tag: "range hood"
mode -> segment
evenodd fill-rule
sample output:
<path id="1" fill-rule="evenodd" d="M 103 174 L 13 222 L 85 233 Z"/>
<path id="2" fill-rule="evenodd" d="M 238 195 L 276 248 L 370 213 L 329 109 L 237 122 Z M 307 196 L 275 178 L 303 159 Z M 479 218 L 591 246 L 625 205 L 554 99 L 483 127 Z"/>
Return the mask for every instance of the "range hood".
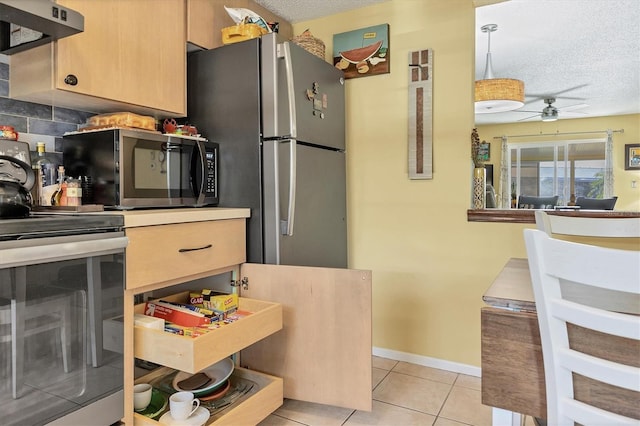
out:
<path id="1" fill-rule="evenodd" d="M 52 41 L 84 31 L 84 18 L 80 13 L 57 4 L 50 0 L 0 0 L 0 53 L 8 55 L 32 48 Z"/>

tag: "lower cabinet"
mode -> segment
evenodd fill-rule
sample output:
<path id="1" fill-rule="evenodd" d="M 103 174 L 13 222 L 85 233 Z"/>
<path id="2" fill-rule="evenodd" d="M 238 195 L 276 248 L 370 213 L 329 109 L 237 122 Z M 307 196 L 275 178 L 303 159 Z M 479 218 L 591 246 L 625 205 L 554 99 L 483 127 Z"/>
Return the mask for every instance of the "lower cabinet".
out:
<path id="1" fill-rule="evenodd" d="M 254 382 L 251 391 L 228 407 L 212 415 L 207 424 L 224 425 L 244 425 L 257 424 L 282 404 L 284 398 L 294 399 L 370 411 L 372 406 L 371 331 L 371 271 L 242 263 L 235 265 L 216 265 L 218 269 L 210 271 L 211 275 L 230 272 L 238 283 L 239 309 L 252 314 L 198 337 L 187 337 L 142 327 L 134 327 L 130 337 L 133 342 L 132 356 L 165 366 L 137 379 L 135 383 L 150 382 L 177 370 L 195 373 L 233 354 L 237 364 L 232 376 Z M 154 420 L 137 413 L 133 414 L 132 400 L 133 374 L 125 374 L 129 382 L 125 386 L 125 420 L 126 424 L 131 417 L 134 424 L 160 424 Z M 180 281 L 172 277 L 164 284 L 140 286 L 127 282 L 129 300 L 133 301 L 133 294 L 172 286 Z M 176 229 L 184 224 L 170 224 L 166 235 L 161 231 L 165 225 L 157 226 L 152 240 L 159 246 L 165 244 L 164 238 L 175 239 Z M 177 301 L 186 299 L 188 292 L 179 292 L 163 299 Z M 244 228 L 238 230 L 238 235 L 226 234 L 225 238 L 244 241 Z M 144 303 L 131 308 L 130 317 L 144 311 Z M 210 222 L 203 222 L 206 228 L 215 229 Z M 130 239 L 145 235 L 129 233 Z M 191 277 L 186 275 L 181 283 L 189 281 Z M 131 240 L 130 244 L 135 246 L 139 241 Z M 136 267 L 128 263 L 127 269 Z M 202 277 L 200 270 L 196 275 Z"/>

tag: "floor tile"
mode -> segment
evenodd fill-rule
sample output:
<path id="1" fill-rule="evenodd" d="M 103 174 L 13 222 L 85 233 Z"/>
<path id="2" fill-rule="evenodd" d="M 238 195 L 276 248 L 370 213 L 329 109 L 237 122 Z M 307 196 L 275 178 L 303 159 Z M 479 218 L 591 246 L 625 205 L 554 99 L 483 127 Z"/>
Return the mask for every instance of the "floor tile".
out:
<path id="1" fill-rule="evenodd" d="M 392 371 L 376 388 L 373 392 L 373 399 L 379 401 L 388 403 L 415 410 L 428 414 L 437 415 L 451 388 L 451 385 L 404 374 L 397 373 Z"/>
<path id="2" fill-rule="evenodd" d="M 299 426 L 302 424 L 279 416 L 272 414 L 268 416 L 268 417 L 258 424 L 258 426 Z"/>
<path id="3" fill-rule="evenodd" d="M 474 389 L 480 391 L 481 389 L 481 378 L 462 374 L 459 374 L 455 382 L 454 386 L 460 386 L 469 388 Z"/>
<path id="4" fill-rule="evenodd" d="M 469 425 L 452 420 L 441 417 L 438 417 L 433 425 L 434 426 L 469 426 Z"/>
<path id="5" fill-rule="evenodd" d="M 454 386 L 439 414 L 440 417 L 476 426 L 480 426 L 491 425 L 491 418 L 492 411 L 490 407 L 486 406 L 481 403 L 481 391 L 459 386 Z"/>
<path id="6" fill-rule="evenodd" d="M 289 399 L 285 399 L 283 405 L 273 413 L 278 416 L 310 426 L 325 426 L 342 425 L 354 410 L 345 408 L 319 404 Z"/>
<path id="7" fill-rule="evenodd" d="M 398 361 L 385 358 L 376 356 L 372 356 L 372 365 L 373 367 L 378 368 L 389 371 L 398 363 Z"/>
<path id="8" fill-rule="evenodd" d="M 385 370 L 377 368 L 373 368 L 372 371 L 372 389 L 376 389 L 375 388 L 384 378 L 390 372 L 387 370 Z"/>
<path id="9" fill-rule="evenodd" d="M 435 416 L 385 403 L 377 401 L 373 401 L 373 407 L 371 412 L 357 411 L 346 421 L 345 426 L 366 425 L 382 425 L 387 426 L 391 425 L 414 426 L 429 426 L 433 424 Z"/>
<path id="10" fill-rule="evenodd" d="M 406 374 L 447 384 L 453 384 L 459 374 L 433 368 L 405 362 L 398 362 L 398 363 L 391 371 L 399 373 Z"/>

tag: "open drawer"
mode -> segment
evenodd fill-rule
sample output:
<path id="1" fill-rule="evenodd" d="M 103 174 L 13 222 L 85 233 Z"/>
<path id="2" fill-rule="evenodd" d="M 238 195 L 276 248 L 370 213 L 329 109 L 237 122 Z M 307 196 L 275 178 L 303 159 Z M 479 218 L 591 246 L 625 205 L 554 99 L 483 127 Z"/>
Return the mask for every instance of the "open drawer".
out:
<path id="1" fill-rule="evenodd" d="M 253 313 L 233 323 L 228 324 L 197 337 L 189 337 L 138 326 L 134 327 L 134 357 L 186 372 L 194 374 L 222 359 L 282 329 L 282 309 L 281 304 L 239 297 L 239 310 L 248 311 Z M 189 291 L 161 298 L 168 301 L 183 302 L 188 299 Z M 143 314 L 145 304 L 135 305 L 135 313 Z"/>
<path id="2" fill-rule="evenodd" d="M 283 382 L 281 378 L 238 367 L 236 367 L 232 375 L 232 379 L 251 381 L 255 387 L 244 396 L 239 398 L 230 405 L 212 414 L 206 425 L 240 425 L 257 424 L 283 404 Z M 171 368 L 162 367 L 136 380 L 136 383 L 148 383 L 159 377 L 173 372 Z M 135 426 L 146 425 L 157 425 L 162 424 L 157 421 L 138 413 L 134 413 L 134 422 Z M 166 409 L 168 412 L 168 403 Z"/>

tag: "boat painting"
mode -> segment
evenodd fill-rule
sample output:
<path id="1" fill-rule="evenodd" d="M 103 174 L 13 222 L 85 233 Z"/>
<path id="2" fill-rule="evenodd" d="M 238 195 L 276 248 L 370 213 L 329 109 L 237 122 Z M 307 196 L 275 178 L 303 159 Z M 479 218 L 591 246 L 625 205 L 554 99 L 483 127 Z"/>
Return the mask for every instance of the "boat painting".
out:
<path id="1" fill-rule="evenodd" d="M 346 78 L 354 78 L 389 73 L 390 69 L 389 24 L 383 24 L 333 35 L 333 62 L 336 68 L 343 70 Z"/>

